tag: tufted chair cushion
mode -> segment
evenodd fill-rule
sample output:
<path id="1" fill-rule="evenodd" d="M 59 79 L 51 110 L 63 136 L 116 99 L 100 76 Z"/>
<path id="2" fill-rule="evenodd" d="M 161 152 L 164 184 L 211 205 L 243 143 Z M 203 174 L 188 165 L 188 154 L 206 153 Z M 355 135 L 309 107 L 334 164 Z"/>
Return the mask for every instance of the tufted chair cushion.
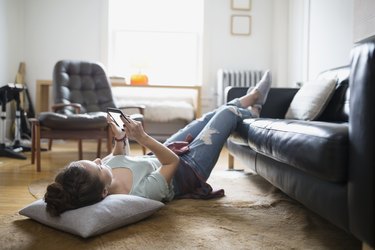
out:
<path id="1" fill-rule="evenodd" d="M 100 112 L 98 111 L 106 112 L 107 107 L 115 107 L 109 81 L 102 65 L 97 63 L 81 61 L 61 60 L 55 65 L 53 73 L 53 86 L 54 102 L 67 104 L 74 103 L 82 104 L 81 113 Z M 74 110 L 71 108 L 64 108 L 57 112 L 67 115 L 73 114 Z"/>
<path id="2" fill-rule="evenodd" d="M 70 115 L 60 114 L 52 112 L 42 112 L 39 117 L 40 125 L 49 128 L 64 130 L 78 130 L 101 129 L 106 129 L 107 125 L 106 113 L 102 112 L 94 112 L 87 114 L 78 114 Z"/>
<path id="3" fill-rule="evenodd" d="M 86 131 L 90 129 L 105 129 L 108 123 L 107 122 L 106 113 L 102 112 L 93 112 L 86 114 L 80 114 L 68 115 L 60 114 L 52 112 L 42 112 L 39 116 L 40 125 L 48 128 L 52 128 L 62 130 L 81 130 Z M 143 121 L 143 115 L 139 114 L 132 114 L 130 117 L 134 120 L 139 121 Z"/>

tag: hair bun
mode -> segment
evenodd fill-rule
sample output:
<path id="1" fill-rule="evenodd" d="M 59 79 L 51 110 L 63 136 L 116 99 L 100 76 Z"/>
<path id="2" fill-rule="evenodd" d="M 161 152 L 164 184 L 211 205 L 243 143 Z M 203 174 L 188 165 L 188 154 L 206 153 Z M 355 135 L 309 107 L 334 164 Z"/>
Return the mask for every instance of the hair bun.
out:
<path id="1" fill-rule="evenodd" d="M 58 216 L 63 212 L 69 209 L 67 205 L 71 202 L 67 202 L 69 198 L 68 199 L 68 195 L 64 190 L 62 185 L 56 182 L 53 183 L 47 186 L 47 191 L 44 196 L 44 199 L 47 204 L 46 208 L 48 213 L 49 213 L 53 216 Z"/>

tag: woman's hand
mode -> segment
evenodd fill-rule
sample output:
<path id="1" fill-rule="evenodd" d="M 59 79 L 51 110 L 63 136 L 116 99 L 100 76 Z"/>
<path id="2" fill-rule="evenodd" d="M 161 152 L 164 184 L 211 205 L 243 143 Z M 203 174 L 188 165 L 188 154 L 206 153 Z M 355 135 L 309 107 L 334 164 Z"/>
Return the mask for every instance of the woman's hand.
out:
<path id="1" fill-rule="evenodd" d="M 128 116 L 126 118 L 121 116 L 122 121 L 123 120 L 126 133 L 130 139 L 133 139 L 137 141 L 138 143 L 143 144 L 143 140 L 147 137 L 147 135 L 143 128 L 142 123 L 138 121 L 136 121 L 132 119 Z"/>
<path id="2" fill-rule="evenodd" d="M 110 127 L 115 138 L 115 144 L 112 150 L 112 153 L 108 156 L 117 155 L 130 155 L 130 148 L 127 137 L 125 136 L 127 135 L 125 129 L 118 126 L 116 124 L 108 114 L 107 116 L 107 120 Z"/>
<path id="3" fill-rule="evenodd" d="M 158 159 L 162 165 L 159 171 L 162 176 L 166 179 L 167 183 L 171 183 L 171 181 L 178 166 L 179 162 L 179 157 L 172 151 L 164 145 L 147 134 L 144 130 L 141 122 L 136 121 L 127 116 L 127 118 L 121 117 L 124 123 L 126 133 L 128 137 L 134 139 L 140 144 L 146 147 L 152 151 Z"/>
<path id="4" fill-rule="evenodd" d="M 117 126 L 109 115 L 107 115 L 107 121 L 111 128 L 113 134 L 116 139 L 120 139 L 124 138 L 126 134 L 125 129 L 118 126 Z"/>

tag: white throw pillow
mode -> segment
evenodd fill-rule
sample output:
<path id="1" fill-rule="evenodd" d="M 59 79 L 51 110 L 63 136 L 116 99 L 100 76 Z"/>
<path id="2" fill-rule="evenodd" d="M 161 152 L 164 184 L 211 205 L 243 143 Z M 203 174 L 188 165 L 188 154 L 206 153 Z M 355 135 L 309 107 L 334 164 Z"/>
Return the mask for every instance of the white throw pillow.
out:
<path id="1" fill-rule="evenodd" d="M 51 217 L 46 211 L 46 204 L 42 198 L 32 203 L 19 211 L 20 214 L 28 217 L 48 226 L 67 232 L 78 235 L 85 238 L 103 233 L 120 227 L 129 224 L 134 223 L 151 215 L 165 205 L 161 202 L 132 195 L 115 194 L 107 196 L 104 200 L 92 205 L 64 212 L 58 217 Z"/>
<path id="2" fill-rule="evenodd" d="M 286 119 L 311 120 L 316 119 L 322 112 L 328 103 L 333 94 L 335 90 L 336 84 L 336 79 L 316 79 L 318 80 L 306 82 L 298 91 L 294 97 L 285 116 Z"/>

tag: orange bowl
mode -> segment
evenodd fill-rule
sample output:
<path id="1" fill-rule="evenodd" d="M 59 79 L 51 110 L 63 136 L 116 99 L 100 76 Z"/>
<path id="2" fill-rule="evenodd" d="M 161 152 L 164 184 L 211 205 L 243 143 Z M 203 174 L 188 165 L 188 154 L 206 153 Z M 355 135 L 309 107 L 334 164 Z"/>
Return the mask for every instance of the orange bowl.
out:
<path id="1" fill-rule="evenodd" d="M 143 74 L 135 74 L 131 76 L 130 84 L 133 85 L 147 85 L 148 83 L 148 79 L 147 75 Z"/>

